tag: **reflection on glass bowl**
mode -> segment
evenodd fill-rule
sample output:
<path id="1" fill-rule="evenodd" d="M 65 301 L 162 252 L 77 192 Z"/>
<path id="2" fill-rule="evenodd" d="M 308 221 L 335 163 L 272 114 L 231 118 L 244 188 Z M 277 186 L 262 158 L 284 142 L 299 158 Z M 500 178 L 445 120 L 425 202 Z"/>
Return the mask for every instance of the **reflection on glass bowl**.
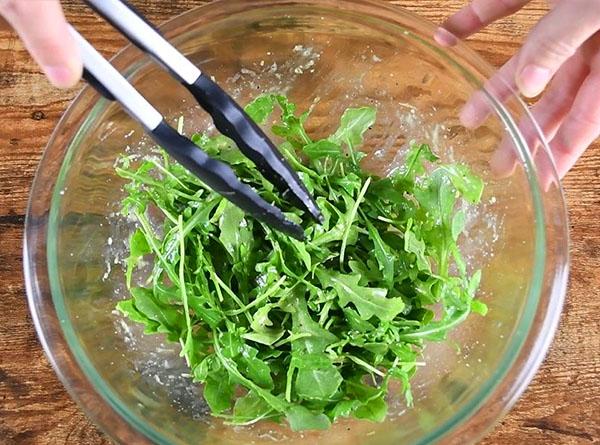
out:
<path id="1" fill-rule="evenodd" d="M 481 85 L 492 69 L 465 46 L 443 51 L 432 42 L 433 26 L 397 7 L 369 0 L 233 1 L 213 3 L 186 13 L 163 26 L 161 31 L 242 103 L 263 92 L 283 92 L 302 109 L 312 108 L 310 132 L 316 136 L 332 132 L 346 106 L 373 105 L 379 116 L 367 142 L 368 167 L 385 174 L 402 160 L 410 139 L 430 143 L 444 159 L 468 163 L 487 183 L 483 204 L 469 218 L 469 235 L 462 240 L 470 267 L 483 269 L 481 297 L 490 307 L 487 317 L 472 317 L 452 335 L 452 342 L 428 345 L 423 361 L 427 364 L 414 378 L 415 407 L 407 409 L 400 399 L 391 398 L 392 414 L 383 424 L 346 420 L 323 432 L 293 433 L 284 425 L 261 423 L 248 427 L 231 427 L 209 416 L 199 388 L 191 383 L 178 349 L 158 336 L 143 336 L 139 328 L 114 312 L 115 301 L 126 297 L 122 265 L 133 223 L 118 215 L 123 183 L 114 172 L 114 161 L 123 153 L 146 155 L 153 145 L 121 110 L 86 88 L 68 109 L 48 145 L 33 186 L 26 224 L 25 269 L 29 301 L 38 333 L 52 364 L 70 393 L 102 430 L 120 443 L 298 443 L 308 440 L 321 444 L 463 443 L 477 440 L 514 403 L 541 362 L 557 324 L 566 285 L 568 243 L 566 217 L 561 191 L 555 183 L 540 189 L 529 146 L 519 133 L 517 122 L 529 116 L 516 96 L 503 105 L 488 95 L 493 114 L 478 130 L 464 129 L 458 118 L 461 106 Z M 171 120 L 183 116 L 187 132 L 209 128 L 210 121 L 184 89 L 134 48 L 126 48 L 113 61 L 145 96 Z M 487 162 L 503 136 L 512 138 L 520 165 L 512 176 L 503 179 L 493 178 Z"/>

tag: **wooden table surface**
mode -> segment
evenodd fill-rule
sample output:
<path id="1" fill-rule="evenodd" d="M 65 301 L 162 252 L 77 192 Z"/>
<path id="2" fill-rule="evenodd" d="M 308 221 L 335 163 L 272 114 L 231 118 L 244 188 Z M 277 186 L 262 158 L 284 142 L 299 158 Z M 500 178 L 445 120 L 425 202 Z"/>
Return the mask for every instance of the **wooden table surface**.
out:
<path id="1" fill-rule="evenodd" d="M 19 41 L 6 25 L 0 26 L 0 174 L 0 407 L 0 444 L 74 444 L 97 445 L 110 443 L 83 414 L 67 395 L 48 362 L 37 339 L 27 307 L 23 282 L 21 253 L 24 216 L 29 189 L 43 149 L 55 125 L 78 90 L 58 91 L 48 84 Z M 531 385 L 513 409 L 482 443 L 489 444 L 585 444 L 600 443 L 600 143 L 595 143 L 564 180 L 571 224 L 572 248 L 571 277 L 567 300 L 558 333 L 548 356 Z M 528 30 L 546 11 L 545 1 L 533 0 L 525 10 L 488 28 L 471 39 L 472 46 L 497 67 L 515 53 Z M 124 39 L 76 0 L 63 1 L 69 19 L 77 25 L 104 54 L 111 55 L 124 44 Z M 207 1 L 199 0 L 132 0 L 153 22 L 158 23 Z M 438 22 L 464 2 L 457 0 L 401 0 L 393 2 Z"/>

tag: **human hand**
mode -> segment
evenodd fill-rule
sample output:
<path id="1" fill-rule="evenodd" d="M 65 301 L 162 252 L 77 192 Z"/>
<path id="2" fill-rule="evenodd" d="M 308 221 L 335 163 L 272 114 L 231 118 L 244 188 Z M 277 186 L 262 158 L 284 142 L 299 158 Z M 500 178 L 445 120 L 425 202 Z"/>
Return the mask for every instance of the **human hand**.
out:
<path id="1" fill-rule="evenodd" d="M 58 0 L 0 0 L 0 13 L 14 28 L 35 60 L 39 64 L 51 83 L 58 87 L 65 88 L 75 85 L 82 75 L 82 64 L 78 48 L 68 30 L 67 23 Z"/>
<path id="2" fill-rule="evenodd" d="M 600 134 L 600 0 L 550 0 L 551 10 L 532 30 L 521 50 L 500 69 L 484 86 L 500 100 L 506 100 L 517 88 L 525 97 L 535 97 L 547 89 L 531 111 L 549 143 L 559 176 L 563 177 L 585 150 Z M 473 0 L 470 4 L 449 18 L 435 34 L 436 41 L 442 46 L 451 46 L 461 39 L 473 34 L 494 21 L 512 14 L 524 7 L 530 0 Z M 475 94 L 467 103 L 461 113 L 461 120 L 466 127 L 476 127 L 483 122 L 490 110 L 484 96 Z M 510 144 L 504 142 L 491 159 L 491 168 L 500 174 L 509 174 L 513 170 L 515 156 Z M 533 140 L 535 131 L 531 124 L 522 124 L 521 129 L 526 139 Z"/>

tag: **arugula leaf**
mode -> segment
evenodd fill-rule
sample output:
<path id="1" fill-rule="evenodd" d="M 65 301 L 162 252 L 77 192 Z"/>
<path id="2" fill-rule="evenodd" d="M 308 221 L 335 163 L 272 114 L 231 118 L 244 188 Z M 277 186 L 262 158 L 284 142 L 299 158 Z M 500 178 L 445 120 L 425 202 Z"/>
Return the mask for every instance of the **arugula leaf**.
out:
<path id="1" fill-rule="evenodd" d="M 350 156 L 355 164 L 358 160 L 354 149 L 363 143 L 363 134 L 375 123 L 376 113 L 375 108 L 369 107 L 362 107 L 360 108 L 348 108 L 343 114 L 340 121 L 340 125 L 338 129 L 329 139 L 336 144 L 345 144 L 349 151 Z"/>
<path id="2" fill-rule="evenodd" d="M 376 422 L 383 422 L 387 416 L 387 412 L 388 406 L 383 397 L 378 397 L 373 399 L 372 399 L 358 407 L 354 410 L 354 414 L 356 418 L 361 419 L 365 419 L 370 420 Z"/>
<path id="3" fill-rule="evenodd" d="M 156 301 L 151 291 L 141 287 L 136 288 L 131 288 L 130 291 L 133 297 L 133 303 L 136 309 L 147 318 L 156 322 L 160 325 L 159 332 L 171 332 L 180 329 L 185 323 L 182 315 L 175 307 L 162 305 Z"/>
<path id="4" fill-rule="evenodd" d="M 271 229 L 243 212 L 215 192 L 163 152 L 139 161 L 124 155 L 117 164 L 117 174 L 125 180 L 122 213 L 136 220 L 139 228 L 132 234 L 124 272 L 130 297 L 116 304 L 120 313 L 143 326 L 145 334 L 166 334 L 167 340 L 179 343 L 194 380 L 204 386 L 204 397 L 212 413 L 230 424 L 250 424 L 263 420 L 286 421 L 294 431 L 324 429 L 341 416 L 380 422 L 387 416 L 388 382 L 395 380 L 410 407 L 412 400 L 410 382 L 427 341 L 441 341 L 472 312 L 484 315 L 488 308 L 477 296 L 482 272 L 469 270 L 457 242 L 465 230 L 467 212 L 482 198 L 483 182 L 463 164 L 442 164 L 428 145 L 412 143 L 403 167 L 384 179 L 362 169 L 360 147 L 369 128 L 375 124 L 376 110 L 372 107 L 348 108 L 341 117 L 339 128 L 330 136 L 314 141 L 304 128 L 310 113 L 298 113 L 295 105 L 282 95 L 266 93 L 244 107 L 258 125 L 273 121 L 272 132 L 281 138 L 280 150 L 322 208 L 323 224 L 308 220 L 302 211 L 290 205 L 287 196 L 279 194 L 227 136 L 196 133 L 191 139 L 211 156 L 230 164 L 239 178 L 286 212 L 287 217 L 303 225 L 307 241 L 299 242 Z M 131 285 L 132 277 L 142 258 L 148 261 L 148 273 Z"/>
<path id="5" fill-rule="evenodd" d="M 413 229 L 413 220 L 409 218 L 404 235 L 404 249 L 406 252 L 414 254 L 416 258 L 416 263 L 419 270 L 424 271 L 432 271 L 426 255 L 426 246 L 424 241 L 417 238 L 417 235 Z"/>
<path id="6" fill-rule="evenodd" d="M 486 304 L 480 300 L 474 299 L 471 302 L 470 307 L 471 311 L 476 313 L 482 316 L 484 316 L 488 313 L 488 308 Z"/>
<path id="7" fill-rule="evenodd" d="M 360 276 L 356 275 L 350 275 L 334 274 L 321 271 L 317 271 L 317 275 L 324 287 L 333 287 L 337 292 L 341 308 L 352 302 L 364 320 L 368 320 L 375 315 L 382 321 L 391 321 L 403 310 L 405 306 L 402 298 L 387 298 L 387 290 L 383 288 L 373 288 L 361 286 L 358 283 Z"/>
<path id="8" fill-rule="evenodd" d="M 140 259 L 145 255 L 151 253 L 151 250 L 144 234 L 140 229 L 136 229 L 130 239 L 129 248 L 130 253 L 126 261 L 126 279 L 127 287 L 130 288 L 131 286 L 132 274 Z"/>
<path id="9" fill-rule="evenodd" d="M 295 405 L 287 410 L 286 417 L 292 431 L 315 430 L 325 430 L 330 427 L 331 423 L 327 416 L 321 413 L 314 413 L 302 405 Z"/>
<path id="10" fill-rule="evenodd" d="M 464 199 L 471 203 L 478 203 L 482 196 L 484 185 L 482 179 L 472 173 L 470 169 L 467 166 L 459 164 L 455 164 L 453 165 L 446 165 L 441 168 L 447 173 L 450 180 L 454 186 L 461 194 Z"/>
<path id="11" fill-rule="evenodd" d="M 236 399 L 233 409 L 233 417 L 237 423 L 252 423 L 261 419 L 269 417 L 273 410 L 265 401 L 265 400 L 258 395 L 254 391 L 249 391 L 246 395 Z"/>
<path id="12" fill-rule="evenodd" d="M 308 113 L 305 113 L 299 117 L 295 116 L 296 106 L 287 100 L 286 96 L 276 95 L 274 99 L 281 109 L 281 123 L 273 125 L 272 128 L 273 133 L 284 138 L 295 147 L 301 147 L 311 143 L 312 141 L 304 129 L 303 124 L 308 117 Z"/>
<path id="13" fill-rule="evenodd" d="M 395 256 L 388 245 L 383 240 L 379 233 L 379 230 L 370 222 L 366 220 L 369 235 L 374 245 L 374 253 L 379 265 L 379 270 L 382 272 L 383 278 L 388 288 L 393 288 Z"/>
<path id="14" fill-rule="evenodd" d="M 229 376 L 222 372 L 217 375 L 212 375 L 208 377 L 204 385 L 203 396 L 212 411 L 217 414 L 230 409 L 233 396 L 233 386 L 229 381 Z"/>
<path id="15" fill-rule="evenodd" d="M 321 400 L 327 400 L 331 399 L 338 389 L 343 380 L 341 375 L 337 368 L 333 365 L 326 354 L 313 353 L 293 357 L 292 362 L 298 370 L 295 382 L 295 389 L 298 396 L 302 398 Z"/>
<path id="16" fill-rule="evenodd" d="M 133 299 L 127 299 L 119 302 L 116 307 L 122 314 L 126 316 L 131 320 L 135 322 L 143 324 L 145 327 L 145 333 L 150 333 L 159 332 L 160 324 L 154 320 L 150 319 L 137 309 L 134 304 Z"/>
<path id="17" fill-rule="evenodd" d="M 229 202 L 223 201 L 227 203 L 219 219 L 219 230 L 220 228 L 219 240 L 228 253 L 239 262 L 239 250 L 241 246 L 251 247 L 253 238 L 252 234 L 247 222 L 243 211 Z"/>
<path id="18" fill-rule="evenodd" d="M 330 417 L 335 420 L 341 417 L 350 417 L 356 410 L 358 408 L 362 405 L 360 401 L 355 399 L 350 400 L 343 400 L 337 403 L 334 407 L 330 412 Z"/>
<path id="19" fill-rule="evenodd" d="M 466 217 L 465 213 L 462 209 L 457 211 L 454 215 L 452 219 L 451 228 L 452 237 L 454 241 L 456 241 L 465 228 Z"/>
<path id="20" fill-rule="evenodd" d="M 434 162 L 439 159 L 431 150 L 427 144 L 417 144 L 411 141 L 410 150 L 407 156 L 403 174 L 405 178 L 409 178 L 413 181 L 418 175 L 422 175 L 426 172 L 424 161 Z"/>
<path id="21" fill-rule="evenodd" d="M 315 353 L 322 352 L 331 344 L 339 340 L 336 336 L 319 325 L 311 316 L 305 300 L 301 296 L 296 296 L 285 309 L 292 312 L 292 334 L 297 336 L 297 340 L 292 343 L 292 349 L 301 352 Z"/>
<path id="22" fill-rule="evenodd" d="M 382 422 L 385 418 L 387 414 L 387 404 L 384 399 L 387 377 L 380 388 L 375 388 L 368 386 L 363 383 L 352 381 L 347 382 L 347 387 L 348 393 L 354 396 L 359 403 L 353 410 L 353 414 L 356 418 L 370 420 L 376 422 Z"/>
<path id="23" fill-rule="evenodd" d="M 244 110 L 256 123 L 263 124 L 266 120 L 268 116 L 270 116 L 274 109 L 275 102 L 274 100 L 274 96 L 270 95 L 264 95 L 256 98 L 251 102 L 245 106 Z"/>
<path id="24" fill-rule="evenodd" d="M 436 225 L 448 227 L 453 213 L 456 202 L 456 193 L 443 169 L 438 168 L 432 172 L 426 180 L 424 185 L 414 190 L 414 194 L 420 205 L 430 214 L 431 220 Z"/>
<path id="25" fill-rule="evenodd" d="M 258 350 L 248 346 L 244 346 L 242 353 L 242 372 L 259 385 L 264 388 L 271 389 L 274 385 L 269 366 L 263 361 L 257 357 Z"/>
<path id="26" fill-rule="evenodd" d="M 274 330 L 266 329 L 260 332 L 250 332 L 243 335 L 244 339 L 268 346 L 272 345 L 280 339 L 284 334 L 284 330 Z"/>
<path id="27" fill-rule="evenodd" d="M 324 158 L 337 159 L 341 158 L 343 155 L 340 145 L 332 141 L 325 139 L 310 143 L 304 146 L 303 153 L 310 159 L 314 161 L 320 159 Z"/>

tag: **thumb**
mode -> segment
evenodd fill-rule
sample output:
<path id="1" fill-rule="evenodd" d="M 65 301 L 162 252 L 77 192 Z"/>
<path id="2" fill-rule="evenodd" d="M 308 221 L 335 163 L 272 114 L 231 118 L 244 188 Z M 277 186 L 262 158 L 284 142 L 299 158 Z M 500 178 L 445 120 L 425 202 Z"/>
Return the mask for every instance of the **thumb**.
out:
<path id="1" fill-rule="evenodd" d="M 0 0 L 0 13 L 14 28 L 35 60 L 39 64 L 51 83 L 58 87 L 64 88 L 74 86 L 82 75 L 82 64 L 78 48 L 68 30 L 67 23 L 58 0 Z"/>

